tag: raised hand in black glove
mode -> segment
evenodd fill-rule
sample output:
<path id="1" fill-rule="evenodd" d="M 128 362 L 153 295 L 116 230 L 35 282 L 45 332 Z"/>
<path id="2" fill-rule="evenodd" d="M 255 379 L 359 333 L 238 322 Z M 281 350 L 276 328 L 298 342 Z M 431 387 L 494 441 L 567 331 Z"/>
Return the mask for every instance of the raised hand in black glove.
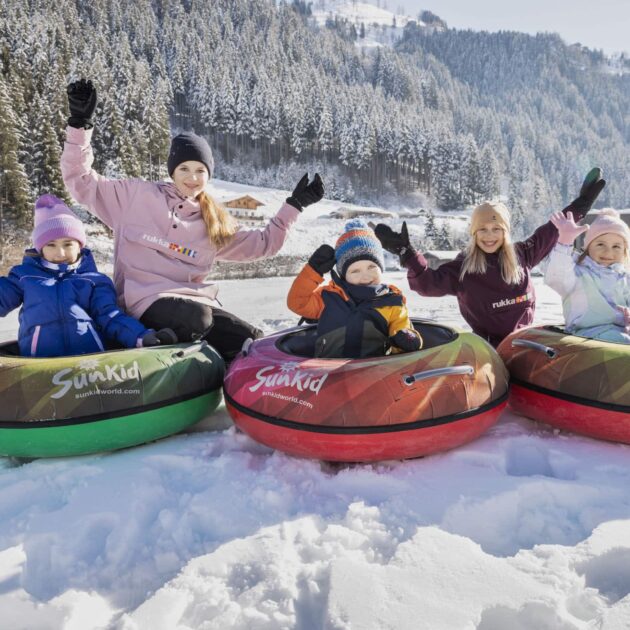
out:
<path id="1" fill-rule="evenodd" d="M 178 343 L 178 338 L 173 330 L 169 328 L 164 328 L 157 331 L 151 330 L 144 334 L 141 340 L 142 347 L 148 347 L 162 345 L 169 345 Z"/>
<path id="2" fill-rule="evenodd" d="M 401 329 L 396 334 L 389 338 L 390 343 L 394 346 L 406 352 L 413 352 L 419 350 L 422 346 L 422 342 L 419 336 L 410 329 Z"/>
<path id="3" fill-rule="evenodd" d="M 399 233 L 394 231 L 387 224 L 377 224 L 374 228 L 374 232 L 385 250 L 391 253 L 399 256 L 401 265 L 416 254 L 415 249 L 411 246 L 406 222 L 403 222 L 401 232 Z"/>
<path id="4" fill-rule="evenodd" d="M 67 87 L 67 91 L 70 114 L 68 121 L 70 127 L 89 129 L 93 127 L 91 118 L 95 110 L 97 102 L 97 94 L 95 88 L 90 80 L 83 79 L 70 83 Z"/>
<path id="5" fill-rule="evenodd" d="M 324 195 L 324 186 L 320 176 L 317 172 L 315 175 L 313 181 L 309 183 L 308 178 L 308 173 L 305 173 L 296 186 L 291 195 L 285 201 L 300 211 L 305 207 L 321 200 Z"/>
<path id="6" fill-rule="evenodd" d="M 579 196 L 570 203 L 567 207 L 562 210 L 566 217 L 567 212 L 572 212 L 576 222 L 580 220 L 586 215 L 605 186 L 606 182 L 602 177 L 602 171 L 600 167 L 592 168 L 586 176 L 580 189 Z"/>
<path id="7" fill-rule="evenodd" d="M 336 261 L 335 254 L 335 250 L 329 244 L 323 244 L 318 247 L 308 260 L 308 264 L 318 273 L 323 276 L 326 273 L 331 271 L 335 265 Z"/>

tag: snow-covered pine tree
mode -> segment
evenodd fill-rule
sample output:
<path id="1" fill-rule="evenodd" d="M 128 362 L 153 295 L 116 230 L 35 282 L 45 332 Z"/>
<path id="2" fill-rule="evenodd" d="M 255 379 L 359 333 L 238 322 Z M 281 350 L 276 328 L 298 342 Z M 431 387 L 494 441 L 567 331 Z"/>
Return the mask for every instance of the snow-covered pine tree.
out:
<path id="1" fill-rule="evenodd" d="M 442 222 L 442 224 L 439 230 L 436 245 L 439 250 L 449 250 L 453 249 L 453 245 L 450 233 L 446 222 Z"/>
<path id="2" fill-rule="evenodd" d="M 480 200 L 491 200 L 497 197 L 500 192 L 500 184 L 499 175 L 500 171 L 499 164 L 494 152 L 490 146 L 485 146 L 481 153 L 478 191 Z"/>
<path id="3" fill-rule="evenodd" d="M 61 148 L 56 131 L 52 126 L 51 121 L 53 117 L 46 99 L 38 94 L 33 101 L 31 111 L 38 113 L 31 127 L 32 149 L 32 161 L 33 167 L 31 178 L 34 189 L 41 193 L 48 192 L 65 199 L 69 200 L 62 177 L 60 167 Z"/>
<path id="4" fill-rule="evenodd" d="M 26 173 L 18 158 L 18 154 L 20 142 L 18 127 L 15 114 L 12 108 L 6 83 L 0 74 L 0 119 L 2 123 L 0 127 L 0 202 L 3 206 L 3 213 L 21 220 L 30 218 L 32 197 L 29 188 L 29 181 Z"/>
<path id="5" fill-rule="evenodd" d="M 145 166 L 142 173 L 151 179 L 159 179 L 167 175 L 166 164 L 171 137 L 169 124 L 168 109 L 169 96 L 167 83 L 163 81 L 157 81 L 149 98 L 145 100 L 142 119 L 147 140 Z"/>
<path id="6" fill-rule="evenodd" d="M 437 149 L 437 160 L 435 177 L 436 183 L 435 196 L 441 208 L 446 209 L 453 209 L 461 206 L 463 200 L 460 185 L 460 176 L 462 160 L 462 146 L 458 140 L 450 139 L 442 141 Z"/>
<path id="7" fill-rule="evenodd" d="M 424 245 L 426 249 L 439 248 L 439 234 L 434 214 L 431 210 L 427 210 L 424 228 Z"/>
<path id="8" fill-rule="evenodd" d="M 461 196 L 463 204 L 467 204 L 476 205 L 482 196 L 480 183 L 481 177 L 481 161 L 477 145 L 472 135 L 468 134 L 464 140 L 462 152 L 462 165 L 461 170 L 462 174 L 461 183 Z"/>

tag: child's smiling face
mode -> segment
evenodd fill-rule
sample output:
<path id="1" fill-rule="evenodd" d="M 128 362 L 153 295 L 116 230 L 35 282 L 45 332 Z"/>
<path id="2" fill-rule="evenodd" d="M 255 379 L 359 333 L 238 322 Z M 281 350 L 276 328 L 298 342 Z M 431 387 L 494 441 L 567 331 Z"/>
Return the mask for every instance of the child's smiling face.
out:
<path id="1" fill-rule="evenodd" d="M 350 284 L 363 286 L 380 284 L 382 280 L 382 273 L 380 267 L 374 262 L 370 260 L 357 260 L 348 266 L 345 273 L 345 280 Z"/>
<path id="2" fill-rule="evenodd" d="M 605 233 L 592 240 L 588 247 L 587 253 L 594 261 L 603 266 L 607 267 L 615 263 L 619 263 L 623 262 L 626 256 L 626 251 L 627 245 L 622 236 L 614 233 Z"/>
<path id="3" fill-rule="evenodd" d="M 208 171 L 205 165 L 201 162 L 190 160 L 179 164 L 173 172 L 172 177 L 174 183 L 179 192 L 186 197 L 195 197 L 205 189 L 209 179 Z"/>
<path id="4" fill-rule="evenodd" d="M 81 252 L 81 245 L 77 240 L 70 238 L 65 237 L 56 239 L 45 244 L 42 249 L 42 255 L 46 261 L 57 264 L 72 264 L 77 261 Z"/>
<path id="5" fill-rule="evenodd" d="M 501 248 L 504 243 L 504 230 L 495 222 L 489 222 L 482 225 L 475 233 L 475 243 L 482 251 L 489 254 L 497 252 Z"/>

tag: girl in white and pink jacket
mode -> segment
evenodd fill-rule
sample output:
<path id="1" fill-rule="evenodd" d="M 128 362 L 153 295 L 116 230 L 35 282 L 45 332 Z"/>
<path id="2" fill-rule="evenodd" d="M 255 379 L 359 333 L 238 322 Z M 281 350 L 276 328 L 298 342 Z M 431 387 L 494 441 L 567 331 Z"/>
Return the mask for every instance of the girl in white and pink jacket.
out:
<path id="1" fill-rule="evenodd" d="M 92 117 L 97 103 L 96 90 L 90 81 L 81 80 L 68 85 L 70 115 L 61 164 L 64 182 L 73 197 L 114 231 L 114 280 L 120 306 L 151 328 L 172 328 L 181 341 L 204 338 L 229 360 L 240 350 L 245 339 L 259 337 L 263 332 L 234 315 L 217 308 L 217 286 L 205 280 L 215 260 L 248 261 L 272 256 L 280 250 L 290 228 L 304 207 L 320 200 L 325 192 L 318 173 L 310 184 L 306 174 L 281 209 L 263 230 L 241 230 L 232 219 L 205 191 L 214 166 L 211 149 L 204 139 L 192 133 L 183 133 L 173 138 L 167 164 L 172 182 L 151 182 L 139 179 L 112 180 L 99 175 L 92 167 L 94 157 L 90 143 L 92 132 Z"/>
<path id="2" fill-rule="evenodd" d="M 560 213 L 552 215 L 551 220 L 559 231 L 558 243 L 551 252 L 544 282 L 561 295 L 567 332 L 580 336 L 620 343 L 630 344 L 630 273 L 627 265 L 630 261 L 630 230 L 615 210 L 608 209 L 601 211 L 590 227 L 576 225 L 570 212 L 566 217 Z M 574 239 L 584 232 L 584 252 L 573 253 Z"/>

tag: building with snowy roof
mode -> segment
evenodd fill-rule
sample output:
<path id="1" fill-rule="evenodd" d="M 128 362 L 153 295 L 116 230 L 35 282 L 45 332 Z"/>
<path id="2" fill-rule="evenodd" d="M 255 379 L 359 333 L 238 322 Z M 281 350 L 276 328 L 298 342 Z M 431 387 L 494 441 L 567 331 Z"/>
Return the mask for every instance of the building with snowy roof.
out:
<path id="1" fill-rule="evenodd" d="M 264 223 L 266 219 L 263 213 L 259 212 L 258 208 L 266 204 L 249 195 L 245 195 L 240 197 L 223 201 L 222 204 L 226 209 L 241 225 L 257 227 Z"/>

